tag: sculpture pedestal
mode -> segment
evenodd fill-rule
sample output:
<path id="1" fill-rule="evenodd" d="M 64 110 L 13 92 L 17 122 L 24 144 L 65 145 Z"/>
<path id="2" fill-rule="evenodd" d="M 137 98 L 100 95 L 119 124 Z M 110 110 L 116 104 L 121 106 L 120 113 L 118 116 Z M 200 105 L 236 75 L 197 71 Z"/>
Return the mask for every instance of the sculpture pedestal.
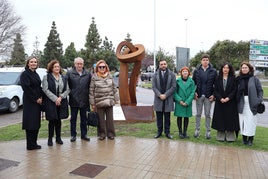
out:
<path id="1" fill-rule="evenodd" d="M 153 109 L 153 106 L 126 106 L 128 105 L 119 106 L 115 105 L 114 108 L 113 114 L 114 116 L 114 122 L 122 122 L 135 123 L 142 122 L 146 123 L 149 122 L 153 122 L 155 121 L 155 117 Z"/>

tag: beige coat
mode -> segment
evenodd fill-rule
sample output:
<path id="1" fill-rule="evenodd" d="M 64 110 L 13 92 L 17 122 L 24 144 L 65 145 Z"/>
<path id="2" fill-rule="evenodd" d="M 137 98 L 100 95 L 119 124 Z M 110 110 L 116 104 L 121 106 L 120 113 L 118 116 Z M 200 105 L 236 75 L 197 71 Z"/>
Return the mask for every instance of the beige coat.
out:
<path id="1" fill-rule="evenodd" d="M 90 87 L 90 91 L 89 95 L 90 103 L 91 105 L 95 105 L 99 108 L 106 107 L 114 106 L 116 101 L 119 101 L 119 96 L 118 91 L 114 83 L 112 75 L 109 74 L 107 77 L 103 78 L 98 76 L 94 74 L 91 80 Z"/>

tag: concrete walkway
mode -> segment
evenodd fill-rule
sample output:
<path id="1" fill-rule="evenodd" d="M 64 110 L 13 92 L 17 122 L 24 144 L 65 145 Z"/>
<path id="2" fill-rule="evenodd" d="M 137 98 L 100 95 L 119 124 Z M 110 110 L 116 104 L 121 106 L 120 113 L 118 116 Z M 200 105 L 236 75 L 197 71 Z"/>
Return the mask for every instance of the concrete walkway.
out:
<path id="1" fill-rule="evenodd" d="M 71 143 L 68 138 L 63 139 L 64 145 L 56 145 L 54 141 L 54 146 L 48 148 L 46 139 L 41 139 L 37 142 L 43 147 L 39 150 L 29 151 L 25 150 L 25 140 L 20 141 L 0 142 L 0 178 L 26 178 L 30 179 L 49 178 L 87 178 L 84 176 L 95 178 L 112 178 L 116 179 L 147 178 L 160 179 L 169 178 L 233 178 L 237 179 L 242 178 L 256 178 L 261 179 L 268 178 L 268 152 L 256 151 L 249 149 L 242 149 L 238 148 L 197 144 L 190 142 L 169 140 L 165 138 L 155 139 L 142 139 L 131 137 L 118 137 L 114 140 L 108 140 L 100 141 L 95 137 L 91 137 L 91 142 L 86 142 L 79 139 L 75 142 Z"/>

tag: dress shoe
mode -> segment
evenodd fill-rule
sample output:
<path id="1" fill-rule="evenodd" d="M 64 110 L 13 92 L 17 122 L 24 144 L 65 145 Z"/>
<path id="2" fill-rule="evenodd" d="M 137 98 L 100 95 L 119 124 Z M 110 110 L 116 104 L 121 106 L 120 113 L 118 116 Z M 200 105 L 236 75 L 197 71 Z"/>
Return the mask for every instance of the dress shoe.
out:
<path id="1" fill-rule="evenodd" d="M 49 146 L 53 146 L 53 143 L 52 138 L 49 138 L 47 144 Z"/>
<path id="2" fill-rule="evenodd" d="M 162 136 L 162 133 L 157 133 L 154 137 L 154 138 L 158 138 Z"/>
<path id="3" fill-rule="evenodd" d="M 70 140 L 71 142 L 75 142 L 76 141 L 76 137 L 74 136 L 72 136 Z"/>
<path id="4" fill-rule="evenodd" d="M 106 138 L 102 136 L 101 135 L 98 139 L 102 141 L 103 140 Z"/>
<path id="5" fill-rule="evenodd" d="M 59 137 L 57 138 L 56 139 L 56 143 L 58 143 L 58 144 L 62 145 L 63 143 L 62 139 Z"/>
<path id="6" fill-rule="evenodd" d="M 86 136 L 82 136 L 81 139 L 86 141 L 90 141 L 90 138 Z"/>
<path id="7" fill-rule="evenodd" d="M 41 146 L 39 145 L 34 145 L 36 146 L 27 147 L 27 150 L 32 150 L 41 149 Z"/>
<path id="8" fill-rule="evenodd" d="M 173 139 L 173 138 L 170 134 L 166 134 L 166 137 L 169 139 Z"/>
<path id="9" fill-rule="evenodd" d="M 114 140 L 114 137 L 112 136 L 107 137 L 111 140 Z"/>

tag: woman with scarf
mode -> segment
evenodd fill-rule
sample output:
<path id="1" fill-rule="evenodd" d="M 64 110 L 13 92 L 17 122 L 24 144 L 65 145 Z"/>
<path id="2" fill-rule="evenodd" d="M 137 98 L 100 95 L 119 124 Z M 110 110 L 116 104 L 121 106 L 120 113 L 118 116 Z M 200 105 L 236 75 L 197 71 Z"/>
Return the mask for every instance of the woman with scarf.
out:
<path id="1" fill-rule="evenodd" d="M 113 140 L 115 136 L 115 132 L 113 120 L 113 107 L 119 100 L 119 95 L 117 89 L 117 88 L 114 84 L 113 78 L 111 74 L 110 73 L 109 68 L 105 61 L 100 59 L 97 63 L 95 68 L 95 72 L 91 80 L 90 87 L 90 92 L 89 96 L 91 107 L 92 105 L 92 110 L 98 113 L 99 117 L 98 134 L 99 140 L 103 140 L 107 137 L 111 140 Z"/>
<path id="2" fill-rule="evenodd" d="M 69 114 L 68 107 L 68 102 L 67 97 L 70 91 L 66 78 L 62 75 L 62 71 L 58 60 L 53 60 L 48 63 L 47 68 L 47 75 L 44 76 L 42 83 L 43 91 L 45 95 L 44 94 L 43 104 L 46 116 L 46 119 L 49 121 L 48 126 L 48 143 L 47 141 L 48 146 L 53 146 L 53 142 L 52 139 L 54 135 L 54 131 L 55 129 L 56 137 L 56 143 L 62 145 L 63 143 L 62 139 L 61 138 L 61 119 L 63 119 L 67 118 Z"/>
<path id="3" fill-rule="evenodd" d="M 243 137 L 243 144 L 250 146 L 253 144 L 253 141 L 256 129 L 257 121 L 257 116 L 256 118 L 258 104 L 263 101 L 263 92 L 262 87 L 260 81 L 257 77 L 254 76 L 254 69 L 252 65 L 250 63 L 246 62 L 242 62 L 240 66 L 240 69 L 239 74 L 237 78 L 237 96 L 238 109 L 239 117 L 240 131 Z"/>

